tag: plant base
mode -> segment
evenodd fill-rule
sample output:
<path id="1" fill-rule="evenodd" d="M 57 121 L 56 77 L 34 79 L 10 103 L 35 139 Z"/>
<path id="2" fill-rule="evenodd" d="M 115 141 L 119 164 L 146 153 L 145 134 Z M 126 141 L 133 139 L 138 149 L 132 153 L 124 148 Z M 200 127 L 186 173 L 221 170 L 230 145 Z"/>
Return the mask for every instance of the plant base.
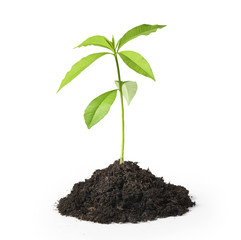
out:
<path id="1" fill-rule="evenodd" d="M 127 161 L 120 165 L 118 160 L 106 168 L 101 170 L 96 170 L 93 174 L 90 179 L 75 184 L 70 194 L 58 201 L 57 209 L 62 215 L 75 217 L 79 219 L 101 223 L 122 223 L 129 222 L 134 223 L 172 216 L 180 216 L 187 212 L 189 207 L 196 205 L 188 195 L 189 191 L 183 187 L 164 182 L 163 178 L 156 177 L 148 170 L 143 170 L 135 163 Z"/>

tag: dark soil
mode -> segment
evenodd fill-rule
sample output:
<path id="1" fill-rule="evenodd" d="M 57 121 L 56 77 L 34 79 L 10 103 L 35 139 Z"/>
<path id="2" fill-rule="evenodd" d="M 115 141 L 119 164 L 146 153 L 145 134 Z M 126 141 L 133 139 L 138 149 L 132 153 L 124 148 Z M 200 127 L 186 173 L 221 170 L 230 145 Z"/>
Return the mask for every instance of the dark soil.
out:
<path id="1" fill-rule="evenodd" d="M 120 165 L 118 160 L 104 169 L 95 171 L 90 179 L 75 184 L 70 194 L 58 201 L 57 209 L 62 215 L 75 217 L 79 219 L 101 223 L 110 223 L 114 222 L 119 223 L 129 222 L 133 223 L 171 216 L 180 216 L 187 212 L 189 207 L 196 205 L 188 196 L 189 191 L 183 187 L 164 182 L 163 178 L 156 177 L 149 170 L 143 170 L 135 163 L 127 161 Z"/>

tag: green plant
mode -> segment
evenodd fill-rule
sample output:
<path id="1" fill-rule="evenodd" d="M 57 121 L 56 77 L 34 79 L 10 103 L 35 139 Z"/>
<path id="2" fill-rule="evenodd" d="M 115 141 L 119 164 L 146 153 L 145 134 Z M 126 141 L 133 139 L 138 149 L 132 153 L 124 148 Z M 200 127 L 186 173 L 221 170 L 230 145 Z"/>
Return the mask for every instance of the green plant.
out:
<path id="1" fill-rule="evenodd" d="M 91 54 L 83 58 L 72 66 L 71 70 L 67 73 L 64 79 L 63 79 L 57 92 L 70 82 L 97 59 L 107 54 L 111 54 L 114 56 L 116 64 L 118 77 L 118 81 L 115 82 L 117 89 L 109 91 L 99 96 L 90 102 L 85 111 L 84 116 L 85 122 L 88 128 L 89 129 L 101 120 L 109 111 L 111 106 L 115 100 L 118 90 L 120 94 L 122 118 L 122 138 L 121 145 L 120 164 L 124 163 L 124 110 L 123 95 L 129 104 L 135 95 L 137 90 L 137 83 L 132 81 L 121 81 L 120 70 L 118 60 L 118 55 L 128 67 L 140 74 L 155 80 L 152 70 L 148 62 L 139 53 L 132 51 L 123 51 L 119 52 L 120 48 L 129 41 L 139 36 L 143 35 L 147 35 L 160 29 L 167 25 L 151 25 L 143 24 L 132 29 L 125 33 L 119 40 L 116 45 L 113 35 L 112 37 L 112 41 L 108 40 L 106 37 L 97 35 L 89 38 L 76 47 L 77 48 L 84 46 L 94 45 L 105 48 L 112 52 L 103 52 Z"/>

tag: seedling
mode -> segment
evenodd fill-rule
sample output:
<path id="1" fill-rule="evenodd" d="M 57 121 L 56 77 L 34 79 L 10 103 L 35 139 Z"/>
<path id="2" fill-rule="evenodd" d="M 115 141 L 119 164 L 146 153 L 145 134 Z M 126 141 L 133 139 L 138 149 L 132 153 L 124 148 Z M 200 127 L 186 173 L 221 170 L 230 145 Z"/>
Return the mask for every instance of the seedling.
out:
<path id="1" fill-rule="evenodd" d="M 102 94 L 90 102 L 85 110 L 84 115 L 85 122 L 88 128 L 89 129 L 106 116 L 116 98 L 117 93 L 119 90 L 121 103 L 122 123 L 122 138 L 121 145 L 120 164 L 124 163 L 124 141 L 125 137 L 124 126 L 124 109 L 123 96 L 129 105 L 136 93 L 137 89 L 137 83 L 132 81 L 122 81 L 121 78 L 118 57 L 119 56 L 127 66 L 136 72 L 149 78 L 155 81 L 154 75 L 150 66 L 146 59 L 138 53 L 133 51 L 119 51 L 121 47 L 129 41 L 141 35 L 148 35 L 166 26 L 167 25 L 151 25 L 143 24 L 132 29 L 127 32 L 121 37 L 117 43 L 112 35 L 112 42 L 103 36 L 97 35 L 89 38 L 76 47 L 77 48 L 84 46 L 94 45 L 108 49 L 111 52 L 103 52 L 91 54 L 83 58 L 72 66 L 71 70 L 67 73 L 64 79 L 63 79 L 57 92 L 59 92 L 63 87 L 69 83 L 96 60 L 101 57 L 107 54 L 113 54 L 116 64 L 118 77 L 118 81 L 115 81 L 117 88 Z"/>

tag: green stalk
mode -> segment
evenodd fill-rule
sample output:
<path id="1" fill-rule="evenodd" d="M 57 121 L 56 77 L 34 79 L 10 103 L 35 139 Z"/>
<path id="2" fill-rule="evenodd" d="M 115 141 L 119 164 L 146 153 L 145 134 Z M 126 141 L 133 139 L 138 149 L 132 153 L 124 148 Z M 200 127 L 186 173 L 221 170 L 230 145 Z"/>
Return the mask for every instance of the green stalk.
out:
<path id="1" fill-rule="evenodd" d="M 122 121 L 122 133 L 121 150 L 120 159 L 120 163 L 121 165 L 124 161 L 124 157 L 123 159 L 124 155 L 124 107 L 123 100 L 122 85 L 122 81 L 121 81 L 119 65 L 116 50 L 114 54 L 114 55 L 116 63 L 118 76 L 119 88 L 120 95 L 121 101 L 121 105 Z"/>

